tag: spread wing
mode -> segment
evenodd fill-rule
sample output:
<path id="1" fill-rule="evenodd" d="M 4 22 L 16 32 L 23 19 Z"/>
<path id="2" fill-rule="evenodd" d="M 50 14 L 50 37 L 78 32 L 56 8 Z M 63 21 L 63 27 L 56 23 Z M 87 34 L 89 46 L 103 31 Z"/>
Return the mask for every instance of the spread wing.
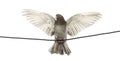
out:
<path id="1" fill-rule="evenodd" d="M 100 18 L 101 14 L 97 12 L 89 12 L 87 13 L 83 13 L 77 14 L 71 17 L 67 20 L 67 33 L 71 36 L 73 36 L 77 34 L 83 29 L 93 24 Z"/>
<path id="2" fill-rule="evenodd" d="M 52 36 L 54 31 L 54 27 L 55 19 L 50 15 L 46 13 L 33 10 L 27 9 L 26 8 L 24 12 L 23 10 L 24 16 L 26 16 L 29 22 L 31 23 L 45 32 L 50 36 Z"/>

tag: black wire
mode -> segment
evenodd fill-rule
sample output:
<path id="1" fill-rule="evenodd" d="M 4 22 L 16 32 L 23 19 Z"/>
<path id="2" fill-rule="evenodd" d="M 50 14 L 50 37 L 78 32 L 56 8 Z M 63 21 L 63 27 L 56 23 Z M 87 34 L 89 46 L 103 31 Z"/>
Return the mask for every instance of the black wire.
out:
<path id="1" fill-rule="evenodd" d="M 120 30 L 116 31 L 114 31 L 110 32 L 102 33 L 90 35 L 78 37 L 68 39 L 66 40 L 71 40 L 83 38 L 91 37 L 96 36 L 109 34 L 116 33 L 120 32 Z M 17 39 L 21 39 L 34 40 L 38 40 L 49 41 L 53 41 L 55 40 L 49 39 L 45 39 L 33 38 L 28 38 L 20 37 L 16 37 L 4 36 L 0 36 L 0 38 L 4 38 Z"/>
<path id="2" fill-rule="evenodd" d="M 33 38 L 28 38 L 20 37 L 16 37 L 4 36 L 0 36 L 0 38 L 4 38 L 17 39 L 21 39 L 34 40 L 38 40 L 49 41 L 53 41 L 55 40 L 45 39 Z"/>
<path id="3" fill-rule="evenodd" d="M 68 40 L 78 39 L 83 38 L 91 37 L 95 36 L 104 35 L 115 33 L 116 33 L 120 32 L 120 30 L 116 31 L 109 32 L 103 33 L 102 33 L 90 35 L 78 37 L 67 39 Z"/>

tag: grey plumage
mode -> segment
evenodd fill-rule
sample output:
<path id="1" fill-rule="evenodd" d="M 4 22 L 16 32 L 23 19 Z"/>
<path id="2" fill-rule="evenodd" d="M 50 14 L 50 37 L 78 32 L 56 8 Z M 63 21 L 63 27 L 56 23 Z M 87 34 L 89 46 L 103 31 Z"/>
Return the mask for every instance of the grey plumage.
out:
<path id="1" fill-rule="evenodd" d="M 55 53 L 57 53 L 63 55 L 64 53 L 68 55 L 71 53 L 71 52 L 66 42 L 67 34 L 71 36 L 75 36 L 76 35 L 83 29 L 93 24 L 100 18 L 100 16 L 102 15 L 97 12 L 93 12 L 81 13 L 74 15 L 71 17 L 66 21 L 65 20 L 63 16 L 59 14 L 56 15 L 56 19 L 55 19 L 50 15 L 46 13 L 33 10 L 29 9 L 27 9 L 23 12 L 25 16 L 26 16 L 30 23 L 31 23 L 39 28 L 44 31 L 47 35 L 51 36 L 54 35 L 55 37 L 55 42 L 51 48 L 50 51 L 52 54 Z"/>
<path id="2" fill-rule="evenodd" d="M 70 50 L 66 43 L 66 39 L 67 35 L 66 26 L 67 25 L 66 21 L 65 21 L 63 16 L 59 14 L 57 14 L 56 16 L 56 20 L 58 21 L 55 21 L 54 28 L 55 42 L 50 50 L 51 53 L 58 53 L 62 55 L 65 53 L 68 55 L 72 52 Z"/>

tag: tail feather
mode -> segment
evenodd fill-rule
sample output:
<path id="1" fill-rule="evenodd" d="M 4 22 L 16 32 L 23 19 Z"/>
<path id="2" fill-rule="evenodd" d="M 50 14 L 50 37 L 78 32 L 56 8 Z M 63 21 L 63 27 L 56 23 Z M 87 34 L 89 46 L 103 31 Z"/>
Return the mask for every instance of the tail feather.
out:
<path id="1" fill-rule="evenodd" d="M 51 54 L 55 53 L 58 54 L 64 55 L 64 53 L 68 55 L 72 52 L 71 51 L 68 46 L 66 42 L 62 43 L 55 42 L 50 50 Z"/>
<path id="2" fill-rule="evenodd" d="M 62 46 L 64 46 L 65 53 L 69 55 L 71 52 L 71 51 L 66 43 Z"/>

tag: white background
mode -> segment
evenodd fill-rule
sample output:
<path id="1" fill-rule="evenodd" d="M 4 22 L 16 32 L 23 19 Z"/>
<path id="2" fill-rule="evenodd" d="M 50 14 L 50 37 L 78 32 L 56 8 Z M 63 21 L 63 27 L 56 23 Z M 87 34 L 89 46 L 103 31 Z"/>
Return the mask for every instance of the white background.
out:
<path id="1" fill-rule="evenodd" d="M 102 18 L 98 21 L 92 26 L 88 28 L 87 28 L 83 31 L 82 31 L 77 35 L 74 37 L 80 36 L 94 34 L 99 33 L 112 31 L 116 30 L 120 30 L 120 4 L 119 0 L 0 0 L 0 36 L 11 36 L 26 37 L 39 38 L 54 39 L 54 37 L 47 36 L 44 32 L 39 29 L 28 22 L 25 17 L 22 16 L 22 13 L 23 9 L 32 9 L 48 13 L 55 17 L 55 14 L 59 13 L 61 14 L 67 19 L 71 16 L 77 13 L 95 11 L 95 12 L 99 12 L 102 14 Z M 48 50 L 51 47 L 54 42 L 50 42 L 34 40 L 28 40 L 8 39 L 0 38 L 0 61 L 120 61 L 120 33 L 116 33 L 116 34 L 107 35 L 99 36 L 88 38 L 73 40 L 67 42 L 72 52 L 71 55 L 68 56 L 66 55 L 50 54 Z"/>

